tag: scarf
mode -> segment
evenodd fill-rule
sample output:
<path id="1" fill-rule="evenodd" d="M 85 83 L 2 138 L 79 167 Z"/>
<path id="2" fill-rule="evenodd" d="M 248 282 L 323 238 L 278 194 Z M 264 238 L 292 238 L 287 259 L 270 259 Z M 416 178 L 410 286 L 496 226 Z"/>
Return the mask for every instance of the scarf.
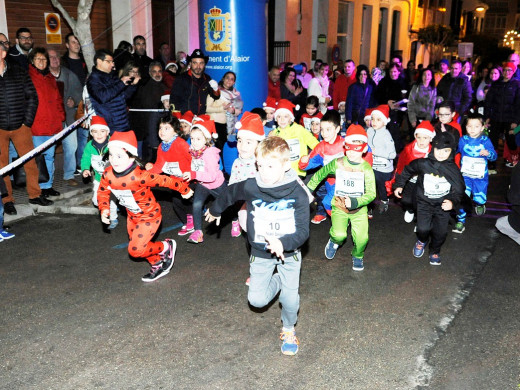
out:
<path id="1" fill-rule="evenodd" d="M 199 150 L 193 150 L 191 147 L 189 150 L 190 155 L 194 158 L 196 159 L 200 159 L 202 156 L 204 152 L 208 147 L 209 146 L 205 146 Z"/>
<path id="2" fill-rule="evenodd" d="M 161 149 L 163 152 L 167 152 L 171 146 L 174 141 L 176 140 L 177 136 L 173 136 L 175 137 L 169 142 L 162 141 L 161 144 Z"/>

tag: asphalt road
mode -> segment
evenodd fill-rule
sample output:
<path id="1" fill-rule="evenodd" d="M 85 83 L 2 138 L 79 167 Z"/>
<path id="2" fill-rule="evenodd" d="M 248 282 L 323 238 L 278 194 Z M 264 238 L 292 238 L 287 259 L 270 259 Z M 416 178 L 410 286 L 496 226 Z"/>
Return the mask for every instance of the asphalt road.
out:
<path id="1" fill-rule="evenodd" d="M 388 213 L 370 221 L 370 239 L 363 272 L 353 272 L 350 260 L 351 241 L 344 245 L 332 262 L 324 259 L 323 250 L 328 238 L 328 222 L 311 227 L 311 237 L 304 249 L 300 294 L 301 304 L 297 332 L 301 343 L 299 353 L 293 357 L 283 356 L 279 350 L 280 308 L 277 300 L 264 310 L 252 309 L 247 302 L 248 255 L 245 237 L 231 239 L 229 224 L 218 230 L 210 226 L 203 244 L 193 245 L 177 237 L 178 223 L 167 202 L 162 202 L 164 212 L 163 231 L 158 238 L 175 237 L 178 244 L 175 264 L 169 276 L 148 285 L 139 279 L 149 270 L 146 262 L 128 259 L 124 221 L 110 234 L 103 231 L 95 215 L 36 215 L 13 224 L 14 239 L 0 243 L 0 346 L 0 389 L 248 389 L 514 389 L 519 382 L 519 369 L 519 246 L 493 229 L 496 217 L 504 214 L 505 175 L 492 178 L 489 212 L 482 218 L 469 218 L 464 235 L 450 233 L 443 249 L 442 267 L 430 266 L 426 256 L 418 260 L 411 255 L 415 237 L 412 224 L 404 223 L 400 209 L 393 204 Z"/>

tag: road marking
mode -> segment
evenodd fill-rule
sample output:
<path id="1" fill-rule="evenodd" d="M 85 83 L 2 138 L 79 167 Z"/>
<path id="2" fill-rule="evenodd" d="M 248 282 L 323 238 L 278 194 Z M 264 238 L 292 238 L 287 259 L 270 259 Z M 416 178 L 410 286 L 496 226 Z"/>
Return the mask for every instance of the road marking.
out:
<path id="1" fill-rule="evenodd" d="M 159 235 L 179 228 L 183 226 L 183 224 L 182 223 L 178 223 L 165 228 L 164 228 L 160 230 Z M 123 249 L 127 247 L 128 247 L 128 242 L 120 244 L 119 244 L 112 247 L 112 249 Z"/>

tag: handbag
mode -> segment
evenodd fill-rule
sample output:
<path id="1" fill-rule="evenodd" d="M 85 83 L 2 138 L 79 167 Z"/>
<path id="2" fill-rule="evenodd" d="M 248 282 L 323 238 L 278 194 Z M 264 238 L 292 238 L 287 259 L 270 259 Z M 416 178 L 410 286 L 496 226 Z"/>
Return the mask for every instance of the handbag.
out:
<path id="1" fill-rule="evenodd" d="M 43 183 L 48 182 L 50 178 L 48 170 L 46 165 L 44 156 L 42 154 L 38 154 L 35 158 L 35 161 L 38 168 L 39 173 L 38 180 L 39 183 Z M 14 185 L 18 187 L 26 187 L 26 176 L 25 171 L 22 164 L 13 170 L 12 173 L 14 181 Z M 16 156 L 15 160 L 18 158 Z"/>

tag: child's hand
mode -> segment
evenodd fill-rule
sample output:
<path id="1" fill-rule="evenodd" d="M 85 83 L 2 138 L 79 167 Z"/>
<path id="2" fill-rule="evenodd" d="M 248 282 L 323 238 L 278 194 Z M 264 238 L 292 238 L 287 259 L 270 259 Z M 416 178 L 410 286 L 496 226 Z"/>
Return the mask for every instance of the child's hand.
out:
<path id="1" fill-rule="evenodd" d="M 346 196 L 344 199 L 344 203 L 346 208 L 349 209 L 351 207 L 352 203 L 350 197 Z"/>
<path id="2" fill-rule="evenodd" d="M 190 189 L 191 190 L 187 193 L 183 195 L 180 195 L 183 197 L 181 198 L 188 199 L 193 196 L 194 192 L 194 191 Z"/>
<path id="3" fill-rule="evenodd" d="M 489 151 L 485 149 L 484 149 L 482 150 L 481 150 L 479 155 L 482 156 L 489 156 Z"/>
<path id="4" fill-rule="evenodd" d="M 267 249 L 277 257 L 282 260 L 284 260 L 283 247 L 283 245 L 279 239 L 272 237 L 266 237 L 267 244 L 266 249 Z"/>
<path id="5" fill-rule="evenodd" d="M 86 178 L 91 176 L 91 172 L 88 170 L 83 170 L 82 173 L 82 177 Z"/>
<path id="6" fill-rule="evenodd" d="M 150 162 L 149 162 L 145 164 L 145 168 L 147 171 L 152 169 L 153 168 L 153 164 Z"/>
<path id="7" fill-rule="evenodd" d="M 394 192 L 394 195 L 398 198 L 402 198 L 401 194 L 403 189 L 400 187 L 398 188 L 396 188 Z"/>
<path id="8" fill-rule="evenodd" d="M 300 160 L 300 162 L 304 164 L 308 164 L 310 157 L 309 159 L 309 155 L 304 155 L 306 156 L 302 156 Z"/>
<path id="9" fill-rule="evenodd" d="M 442 205 L 441 206 L 444 211 L 448 211 L 452 210 L 453 206 L 453 205 L 452 201 L 445 199 L 442 203 Z"/>
<path id="10" fill-rule="evenodd" d="M 220 223 L 221 217 L 214 217 L 214 216 L 210 214 L 209 209 L 208 209 L 205 214 L 205 221 L 210 223 L 214 221 L 216 221 L 216 224 L 217 226 L 221 224 Z"/>
<path id="11" fill-rule="evenodd" d="M 106 224 L 110 224 L 109 214 L 109 210 L 103 210 L 101 214 L 101 219 L 102 223 Z"/>
<path id="12" fill-rule="evenodd" d="M 182 178 L 183 176 L 183 180 L 186 181 L 191 181 L 191 172 L 184 172 Z"/>

